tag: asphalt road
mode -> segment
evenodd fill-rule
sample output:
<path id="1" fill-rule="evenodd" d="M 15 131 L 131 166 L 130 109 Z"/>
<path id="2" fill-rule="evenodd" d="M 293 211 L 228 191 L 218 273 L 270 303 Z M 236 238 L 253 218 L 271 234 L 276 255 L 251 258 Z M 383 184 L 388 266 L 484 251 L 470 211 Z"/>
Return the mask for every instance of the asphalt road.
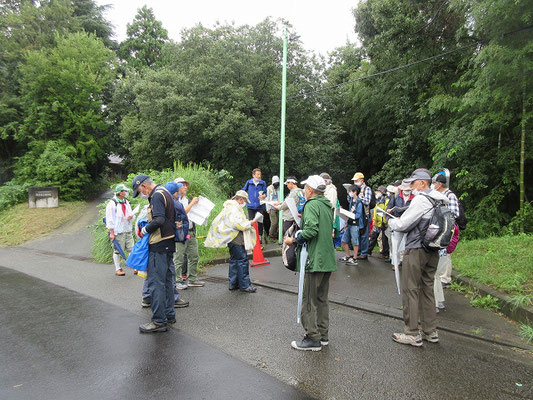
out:
<path id="1" fill-rule="evenodd" d="M 87 230 L 82 229 L 15 248 L 0 249 L 0 266 L 7 267 L 0 276 L 0 296 L 3 306 L 0 310 L 0 399 L 63 398 L 135 398 L 155 396 L 163 398 L 223 398 L 231 393 L 232 398 L 296 398 L 303 393 L 321 399 L 533 399 L 533 359 L 530 353 L 496 345 L 447 332 L 441 332 L 441 344 L 425 344 L 423 348 L 403 346 L 391 341 L 391 333 L 402 329 L 401 321 L 334 303 L 330 308 L 330 346 L 318 353 L 298 352 L 289 347 L 291 341 L 302 337 L 304 331 L 296 323 L 296 295 L 262 287 L 254 294 L 227 291 L 227 282 L 212 280 L 203 288 L 190 288 L 182 293 L 182 297 L 191 301 L 191 306 L 177 311 L 178 324 L 170 332 L 154 335 L 140 335 L 137 325 L 150 319 L 150 311 L 140 307 L 141 278 L 134 276 L 128 269 L 126 278 L 114 277 L 113 266 L 89 262 L 88 255 L 71 250 L 90 240 Z M 163 359 L 168 367 L 162 374 L 161 380 L 154 382 L 154 359 Z M 20 271 L 37 279 L 14 273 L 10 270 Z M 252 268 L 252 279 L 260 271 Z"/>

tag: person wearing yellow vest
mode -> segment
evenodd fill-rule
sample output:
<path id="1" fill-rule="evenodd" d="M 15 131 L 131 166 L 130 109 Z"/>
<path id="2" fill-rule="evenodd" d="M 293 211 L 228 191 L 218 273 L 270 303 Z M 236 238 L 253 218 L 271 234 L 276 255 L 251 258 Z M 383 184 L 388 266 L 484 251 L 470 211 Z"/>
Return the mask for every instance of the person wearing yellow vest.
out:
<path id="1" fill-rule="evenodd" d="M 388 225 L 386 219 L 382 213 L 378 213 L 377 209 L 387 210 L 387 207 L 390 201 L 390 198 L 386 196 L 387 192 L 386 187 L 381 186 L 375 191 L 376 203 L 373 214 L 373 228 L 370 239 L 368 254 L 371 255 L 379 237 L 380 233 L 382 237 L 382 243 L 381 256 L 386 259 L 389 259 L 389 245 L 387 236 L 385 234 Z"/>

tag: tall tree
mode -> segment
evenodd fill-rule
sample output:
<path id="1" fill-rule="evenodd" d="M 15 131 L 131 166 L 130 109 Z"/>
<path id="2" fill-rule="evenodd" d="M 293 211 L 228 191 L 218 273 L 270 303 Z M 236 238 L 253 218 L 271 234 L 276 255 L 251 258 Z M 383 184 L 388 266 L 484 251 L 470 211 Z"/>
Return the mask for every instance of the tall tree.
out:
<path id="1" fill-rule="evenodd" d="M 152 8 L 149 8 L 145 5 L 137 12 L 132 23 L 127 25 L 127 39 L 120 44 L 119 53 L 120 57 L 127 61 L 128 65 L 137 70 L 145 68 L 155 68 L 161 59 L 161 55 L 164 44 L 168 42 L 168 33 L 163 27 L 161 22 L 156 19 Z"/>

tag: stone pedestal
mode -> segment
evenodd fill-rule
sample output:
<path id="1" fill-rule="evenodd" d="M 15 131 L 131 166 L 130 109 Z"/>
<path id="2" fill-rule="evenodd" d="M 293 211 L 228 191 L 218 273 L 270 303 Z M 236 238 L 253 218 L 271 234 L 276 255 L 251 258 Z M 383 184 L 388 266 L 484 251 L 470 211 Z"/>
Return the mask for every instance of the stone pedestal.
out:
<path id="1" fill-rule="evenodd" d="M 59 207 L 59 187 L 30 187 L 28 190 L 28 196 L 29 208 L 48 208 Z"/>

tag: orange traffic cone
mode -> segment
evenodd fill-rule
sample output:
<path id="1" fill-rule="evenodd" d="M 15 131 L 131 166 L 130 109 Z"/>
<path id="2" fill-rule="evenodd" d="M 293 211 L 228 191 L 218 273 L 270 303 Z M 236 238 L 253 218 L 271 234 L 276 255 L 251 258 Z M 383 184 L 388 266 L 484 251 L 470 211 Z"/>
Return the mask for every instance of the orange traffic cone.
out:
<path id="1" fill-rule="evenodd" d="M 264 257 L 261 247 L 260 239 L 258 231 L 258 225 L 257 221 L 254 221 L 254 226 L 256 233 L 256 245 L 254 246 L 253 253 L 253 257 L 251 265 L 253 267 L 268 265 L 271 263 L 266 259 Z"/>

